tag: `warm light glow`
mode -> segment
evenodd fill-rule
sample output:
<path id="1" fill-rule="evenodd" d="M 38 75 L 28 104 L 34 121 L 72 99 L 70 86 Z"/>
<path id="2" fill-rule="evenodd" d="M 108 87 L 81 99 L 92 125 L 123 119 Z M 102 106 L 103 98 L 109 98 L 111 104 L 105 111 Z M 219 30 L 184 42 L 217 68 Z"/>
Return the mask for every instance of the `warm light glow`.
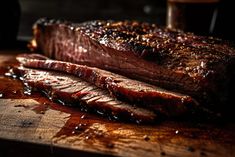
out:
<path id="1" fill-rule="evenodd" d="M 37 48 L 37 44 L 35 39 L 32 39 L 28 45 L 27 45 L 30 50 L 31 51 L 35 51 Z"/>

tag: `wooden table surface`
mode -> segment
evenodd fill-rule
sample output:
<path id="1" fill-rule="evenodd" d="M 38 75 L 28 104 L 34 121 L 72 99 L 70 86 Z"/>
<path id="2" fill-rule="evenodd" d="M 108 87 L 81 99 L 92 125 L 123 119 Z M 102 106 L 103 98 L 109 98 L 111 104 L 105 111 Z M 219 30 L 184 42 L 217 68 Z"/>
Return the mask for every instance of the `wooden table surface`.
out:
<path id="1" fill-rule="evenodd" d="M 76 108 L 69 107 L 50 102 L 49 100 L 37 93 L 30 95 L 24 95 L 21 82 L 4 76 L 3 72 L 7 72 L 7 65 L 12 63 L 12 59 L 16 56 L 0 52 L 0 68 L 1 72 L 0 79 L 0 156 L 11 156 L 15 155 L 22 156 L 91 156 L 97 156 L 102 155 L 143 157 L 148 156 L 156 157 L 160 156 L 183 157 L 196 157 L 200 156 L 215 157 L 235 157 L 235 124 L 230 122 L 225 122 L 218 124 L 203 123 L 186 121 L 165 121 L 150 125 L 132 124 L 108 120 L 99 116 L 85 113 Z"/>

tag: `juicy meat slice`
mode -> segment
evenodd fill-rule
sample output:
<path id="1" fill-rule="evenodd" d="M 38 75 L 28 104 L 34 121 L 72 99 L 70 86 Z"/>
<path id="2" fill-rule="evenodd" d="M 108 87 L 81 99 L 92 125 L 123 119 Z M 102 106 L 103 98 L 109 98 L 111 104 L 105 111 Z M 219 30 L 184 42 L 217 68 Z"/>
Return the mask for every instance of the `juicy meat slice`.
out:
<path id="1" fill-rule="evenodd" d="M 152 122 L 156 120 L 156 115 L 154 112 L 138 107 L 133 106 L 121 101 L 117 100 L 110 96 L 108 92 L 78 78 L 73 76 L 56 72 L 31 69 L 22 67 L 18 67 L 13 69 L 14 74 L 20 76 L 27 88 L 34 89 L 39 91 L 43 91 L 51 100 L 57 101 L 67 105 L 81 106 L 83 110 L 89 110 L 95 111 L 100 114 L 104 114 L 112 117 L 113 118 L 120 119 L 129 120 L 137 122 Z"/>
<path id="2" fill-rule="evenodd" d="M 123 76 L 104 70 L 92 67 L 71 63 L 60 61 L 53 60 L 49 59 L 44 56 L 37 54 L 22 54 L 17 56 L 17 60 L 25 66 L 32 68 L 38 68 L 50 70 L 54 70 L 74 75 L 101 88 L 108 90 L 112 96 L 130 103 L 145 107 L 154 109 L 157 112 L 169 117 L 181 115 L 189 112 L 197 107 L 197 102 L 189 96 L 174 92 L 168 91 L 164 89 L 142 82 L 127 78 Z"/>
<path id="3" fill-rule="evenodd" d="M 212 103 L 220 105 L 226 103 L 229 97 L 234 97 L 229 95 L 229 91 L 233 91 L 235 74 L 233 68 L 235 64 L 235 49 L 227 42 L 216 38 L 199 36 L 193 34 L 165 28 L 161 28 L 154 24 L 144 23 L 133 21 L 93 21 L 76 24 L 64 21 L 55 20 L 51 20 L 43 18 L 37 21 L 34 26 L 34 35 L 37 46 L 40 49 L 50 58 L 98 67 L 102 69 L 110 70 L 118 73 L 172 90 L 188 94 L 194 97 L 210 107 Z M 210 108 L 214 109 L 215 105 Z"/>

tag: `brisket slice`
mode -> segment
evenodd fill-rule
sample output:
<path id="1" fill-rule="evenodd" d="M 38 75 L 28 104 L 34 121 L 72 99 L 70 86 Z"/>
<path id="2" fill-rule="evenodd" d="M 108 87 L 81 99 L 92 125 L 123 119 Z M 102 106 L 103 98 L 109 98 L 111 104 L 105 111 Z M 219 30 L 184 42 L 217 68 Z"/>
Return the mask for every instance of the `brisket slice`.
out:
<path id="1" fill-rule="evenodd" d="M 82 80 L 76 77 L 69 75 L 63 74 L 56 72 L 39 70 L 31 69 L 20 67 L 12 69 L 16 75 L 20 76 L 24 83 L 24 85 L 32 90 L 35 89 L 39 91 L 43 91 L 50 99 L 68 105 L 78 106 L 85 110 L 91 110 L 103 115 L 107 115 L 111 117 L 116 119 L 120 119 L 129 120 L 137 122 L 152 122 L 156 119 L 156 115 L 154 112 L 138 107 L 133 106 L 118 100 L 117 100 L 110 96 L 108 92 Z"/>
<path id="2" fill-rule="evenodd" d="M 172 90 L 188 94 L 192 96 L 205 105 L 218 104 L 220 109 L 220 105 L 227 103 L 228 97 L 232 97 L 228 91 L 233 91 L 234 87 L 234 79 L 235 73 L 233 69 L 235 62 L 235 50 L 229 43 L 216 38 L 197 36 L 191 33 L 185 33 L 177 30 L 173 30 L 165 28 L 161 28 L 154 24 L 144 23 L 133 21 L 93 21 L 76 24 L 64 21 L 54 20 L 44 18 L 37 21 L 34 26 L 34 35 L 37 47 L 43 51 L 48 56 L 55 59 L 93 66 L 108 70 L 166 88 Z M 217 107 L 212 105 L 211 110 Z"/>
<path id="3" fill-rule="evenodd" d="M 119 99 L 129 103 L 138 105 L 146 108 L 150 108 L 159 113 L 165 116 L 171 117 L 185 114 L 197 109 L 197 102 L 189 96 L 174 92 L 168 91 L 158 87 L 142 82 L 127 78 L 123 76 L 104 70 L 92 67 L 65 62 L 48 59 L 47 57 L 37 54 L 22 54 L 17 56 L 17 60 L 24 66 L 32 68 L 38 68 L 58 71 L 74 75 L 100 88 L 105 89 L 110 92 L 111 95 Z"/>

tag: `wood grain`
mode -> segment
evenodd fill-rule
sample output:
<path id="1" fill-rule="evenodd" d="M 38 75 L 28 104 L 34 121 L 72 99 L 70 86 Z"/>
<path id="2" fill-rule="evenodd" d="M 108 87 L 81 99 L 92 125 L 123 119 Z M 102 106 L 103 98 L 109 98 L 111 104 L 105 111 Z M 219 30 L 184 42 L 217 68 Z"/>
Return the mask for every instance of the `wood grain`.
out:
<path id="1" fill-rule="evenodd" d="M 37 93 L 29 96 L 22 95 L 23 90 L 21 90 L 20 81 L 6 78 L 2 75 L 0 78 L 0 84 L 6 84 L 8 87 L 8 92 L 12 90 L 9 84 L 18 86 L 15 93 L 22 96 L 17 98 L 6 96 L 0 97 L 0 140 L 10 141 L 10 143 L 30 144 L 38 146 L 41 145 L 47 148 L 50 155 L 57 156 L 62 155 L 54 150 L 63 149 L 66 153 L 73 152 L 77 155 L 91 154 L 96 155 L 128 156 L 135 157 L 150 156 L 154 157 L 163 156 L 186 157 L 204 156 L 215 157 L 219 157 L 223 156 L 230 157 L 235 157 L 235 127 L 234 123 L 213 124 L 183 122 L 175 121 L 166 121 L 151 125 L 143 125 L 133 124 L 111 121 L 96 115 L 89 114 L 82 112 L 77 109 L 53 103 Z M 0 62 L 5 62 L 15 56 L 11 56 L 0 55 Z M 4 90 L 0 88 L 0 94 Z M 0 64 L 1 67 L 6 64 Z M 25 148 L 32 147 L 30 145 Z"/>

